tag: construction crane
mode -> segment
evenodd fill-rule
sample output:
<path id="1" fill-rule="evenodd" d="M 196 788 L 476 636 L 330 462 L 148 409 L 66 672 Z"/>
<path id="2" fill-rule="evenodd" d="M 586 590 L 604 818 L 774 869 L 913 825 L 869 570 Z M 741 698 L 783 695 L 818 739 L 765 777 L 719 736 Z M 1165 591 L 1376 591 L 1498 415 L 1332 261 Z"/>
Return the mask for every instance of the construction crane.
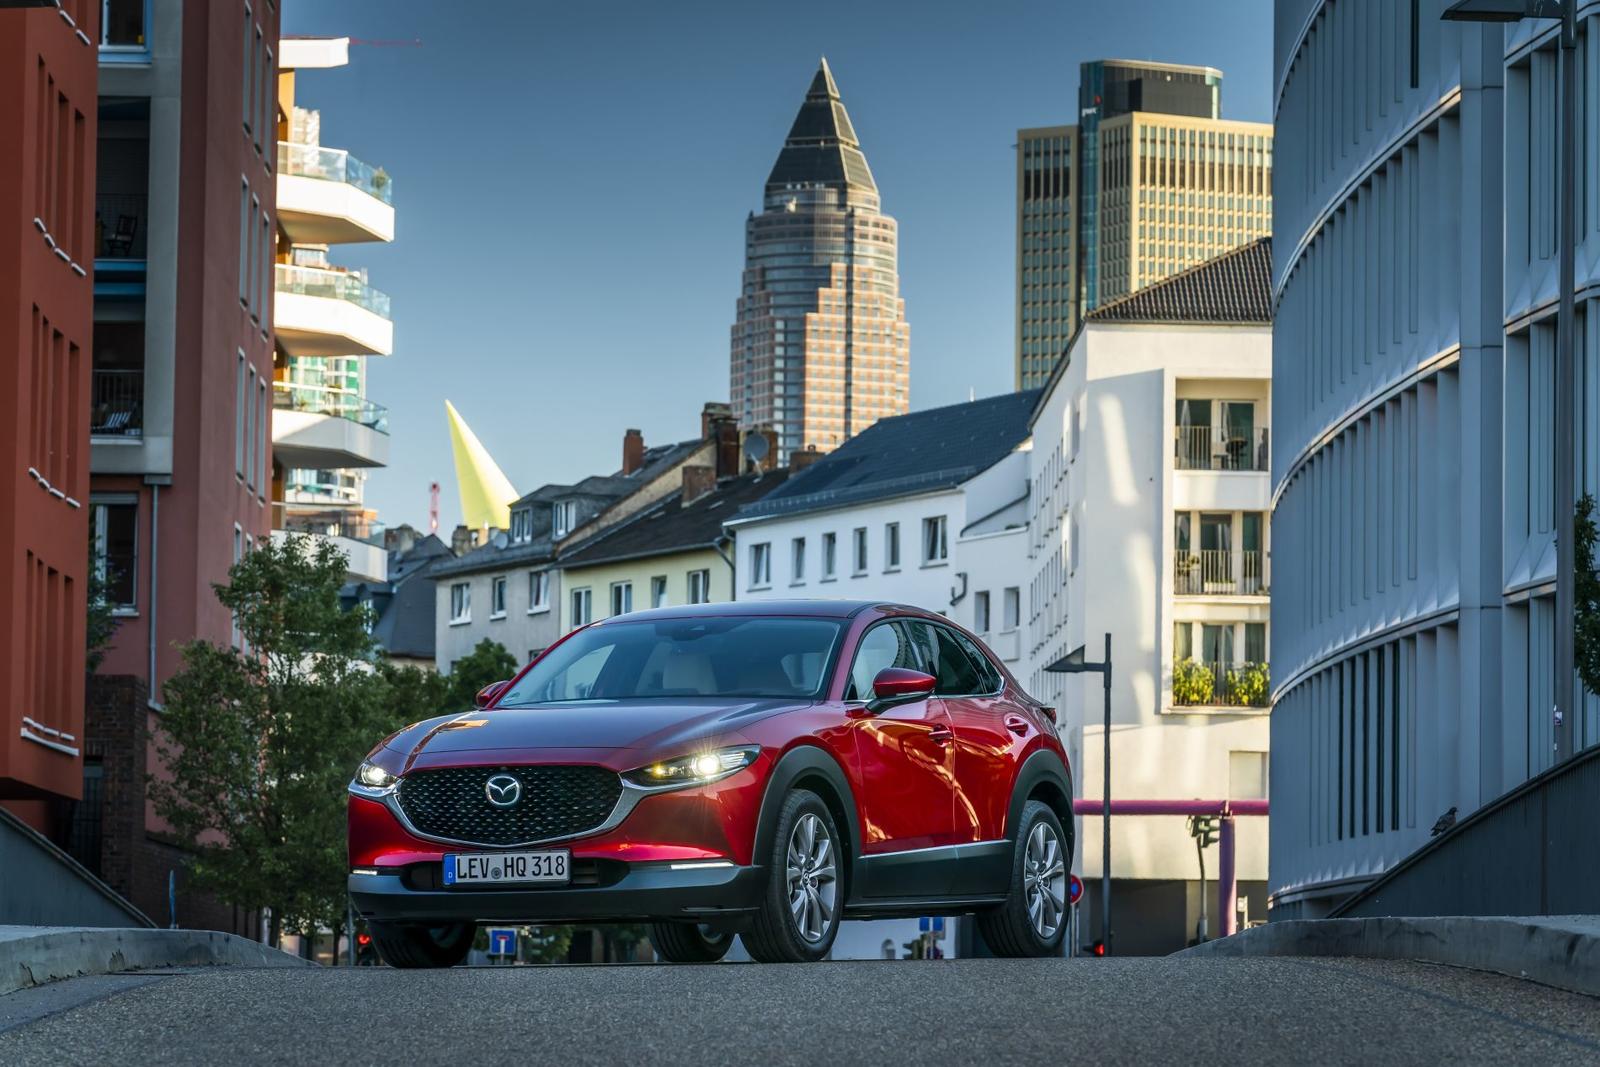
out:
<path id="1" fill-rule="evenodd" d="M 430 486 L 430 507 L 429 511 L 430 523 L 430 533 L 436 534 L 439 526 L 439 506 L 440 484 L 434 481 Z"/>

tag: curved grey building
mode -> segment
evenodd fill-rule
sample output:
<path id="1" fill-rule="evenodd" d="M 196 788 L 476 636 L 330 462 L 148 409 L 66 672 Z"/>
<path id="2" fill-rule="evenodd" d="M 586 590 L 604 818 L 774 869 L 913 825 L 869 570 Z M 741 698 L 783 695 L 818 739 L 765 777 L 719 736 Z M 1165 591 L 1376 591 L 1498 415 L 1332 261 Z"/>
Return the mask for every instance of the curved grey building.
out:
<path id="1" fill-rule="evenodd" d="M 909 410 L 909 331 L 898 287 L 896 221 L 880 211 L 878 191 L 829 68 L 823 59 L 766 183 L 762 213 L 750 215 L 746 225 L 746 263 L 731 341 L 731 400 L 740 428 L 771 427 L 777 436 L 781 461 L 800 448 L 832 449 L 880 418 Z"/>
<path id="2" fill-rule="evenodd" d="M 1553 763 L 1553 366 L 1555 298 L 1555 22 L 1531 20 L 1509 28 L 1440 22 L 1445 0 L 1388 4 L 1279 0 L 1276 5 L 1276 171 L 1274 187 L 1274 517 L 1272 807 L 1269 889 L 1276 917 L 1314 917 L 1421 845 L 1451 808 L 1462 817 Z M 1594 401 L 1580 399 L 1581 480 L 1593 492 L 1600 469 Z M 1594 125 L 1589 121 L 1584 238 L 1596 248 Z M 1579 706 L 1576 747 L 1600 740 L 1595 700 Z M 1595 256 L 1579 255 L 1578 300 L 1594 296 Z M 1591 310 L 1584 394 L 1594 394 L 1595 315 Z M 1595 69 L 1595 32 L 1580 43 L 1580 69 Z M 1580 24 L 1593 30 L 1600 3 L 1580 4 Z M 1589 79 L 1585 112 L 1594 115 L 1597 85 Z"/>

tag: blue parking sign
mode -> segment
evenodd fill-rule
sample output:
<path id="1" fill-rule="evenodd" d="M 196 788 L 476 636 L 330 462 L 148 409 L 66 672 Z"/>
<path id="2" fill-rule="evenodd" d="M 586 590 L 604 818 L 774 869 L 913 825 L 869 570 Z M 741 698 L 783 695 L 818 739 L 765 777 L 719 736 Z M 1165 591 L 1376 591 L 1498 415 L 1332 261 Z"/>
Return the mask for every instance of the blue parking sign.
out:
<path id="1" fill-rule="evenodd" d="M 508 956 L 515 957 L 517 952 L 518 931 L 513 928 L 492 928 L 488 931 L 489 949 L 489 954 L 493 956 Z"/>

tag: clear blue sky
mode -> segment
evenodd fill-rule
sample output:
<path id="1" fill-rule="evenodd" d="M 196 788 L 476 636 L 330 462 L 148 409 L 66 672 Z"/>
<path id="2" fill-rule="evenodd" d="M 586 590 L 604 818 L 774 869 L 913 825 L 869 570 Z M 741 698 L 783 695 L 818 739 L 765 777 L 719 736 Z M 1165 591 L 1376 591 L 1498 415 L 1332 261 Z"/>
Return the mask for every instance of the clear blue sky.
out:
<path id="1" fill-rule="evenodd" d="M 386 523 L 426 524 L 428 483 L 441 482 L 441 529 L 460 516 L 443 403 L 452 400 L 520 491 L 616 468 L 625 427 L 640 427 L 648 444 L 694 436 L 702 402 L 728 399 L 728 341 L 742 265 L 743 228 L 818 61 L 826 54 L 881 191 L 884 210 L 899 219 L 901 284 L 911 330 L 911 404 L 916 409 L 1002 392 L 1013 385 L 1014 130 L 1075 121 L 1078 63 L 1102 57 L 1208 64 L 1223 70 L 1223 117 L 1270 121 L 1271 6 L 1268 0 L 1054 0 L 903 0 L 543 2 L 539 0 L 283 0 L 283 32 L 422 41 L 421 47 L 352 46 L 350 67 L 304 74 L 296 90 L 299 103 L 322 110 L 322 140 L 387 169 L 393 177 L 398 237 L 392 245 L 335 248 L 335 261 L 370 268 L 372 284 L 393 296 L 396 352 L 370 363 L 369 396 L 390 407 L 391 467 L 371 474 L 367 499 Z"/>

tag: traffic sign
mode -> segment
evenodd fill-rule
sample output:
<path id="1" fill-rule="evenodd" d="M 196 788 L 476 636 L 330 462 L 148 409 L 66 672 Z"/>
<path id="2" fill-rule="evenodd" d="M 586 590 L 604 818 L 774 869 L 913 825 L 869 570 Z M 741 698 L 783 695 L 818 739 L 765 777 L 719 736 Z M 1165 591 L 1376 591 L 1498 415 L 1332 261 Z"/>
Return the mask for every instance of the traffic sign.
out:
<path id="1" fill-rule="evenodd" d="M 1074 905 L 1078 904 L 1082 897 L 1084 892 L 1084 886 L 1080 877 L 1076 875 L 1069 875 L 1069 891 L 1068 896 L 1069 904 Z"/>
<path id="2" fill-rule="evenodd" d="M 919 933 L 931 933 L 935 939 L 943 939 L 945 932 L 945 917 L 941 916 L 928 917 L 924 916 L 919 918 Z"/>
<path id="3" fill-rule="evenodd" d="M 518 933 L 515 928 L 492 928 L 488 931 L 489 949 L 489 955 L 515 957 L 517 953 Z"/>

